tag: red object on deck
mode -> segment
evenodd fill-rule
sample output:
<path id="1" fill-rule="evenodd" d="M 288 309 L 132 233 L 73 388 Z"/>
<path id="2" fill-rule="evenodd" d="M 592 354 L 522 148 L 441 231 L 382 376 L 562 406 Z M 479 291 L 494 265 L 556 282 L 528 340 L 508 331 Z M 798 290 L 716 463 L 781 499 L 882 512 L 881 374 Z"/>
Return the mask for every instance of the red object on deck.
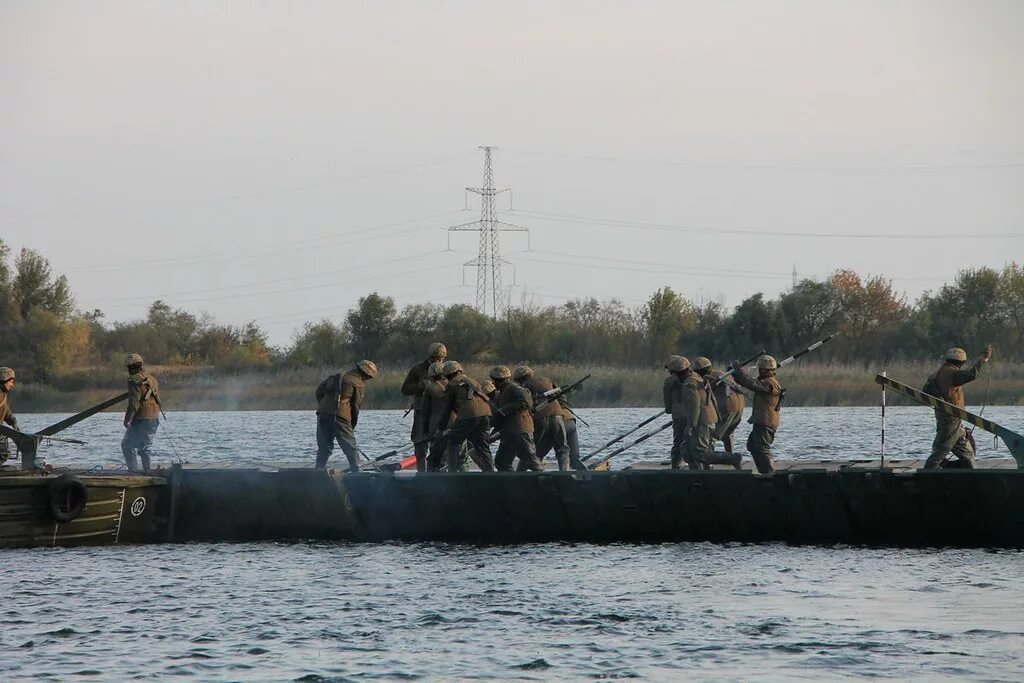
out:
<path id="1" fill-rule="evenodd" d="M 414 469 L 416 465 L 416 457 L 414 453 L 401 461 L 401 469 Z"/>

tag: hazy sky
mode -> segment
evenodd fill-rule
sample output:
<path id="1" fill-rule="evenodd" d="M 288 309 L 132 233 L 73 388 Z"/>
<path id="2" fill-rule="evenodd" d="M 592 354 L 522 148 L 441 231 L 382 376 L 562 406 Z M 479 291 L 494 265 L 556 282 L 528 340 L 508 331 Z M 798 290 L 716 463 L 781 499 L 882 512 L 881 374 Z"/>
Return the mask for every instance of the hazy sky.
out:
<path id="1" fill-rule="evenodd" d="M 658 286 L 669 285 L 690 297 L 721 298 L 731 307 L 756 290 L 773 295 L 789 286 L 794 265 L 801 276 L 824 276 L 838 267 L 888 276 L 911 298 L 952 278 L 956 270 L 1024 258 L 1024 1 L 578 2 L 65 2 L 0 2 L 0 237 L 14 248 L 36 248 L 70 278 L 82 310 L 101 308 L 111 320 L 139 318 L 154 298 L 235 324 L 255 318 L 282 345 L 304 320 L 340 316 L 358 297 L 374 290 L 395 296 L 398 303 L 475 301 L 460 264 L 476 255 L 476 235 L 457 234 L 448 253 L 444 226 L 475 219 L 479 204 L 465 212 L 463 188 L 481 183 L 481 145 L 494 145 L 496 183 L 513 188 L 514 209 L 503 218 L 532 228 L 532 254 L 521 235 L 503 235 L 503 251 L 516 267 L 515 301 L 526 292 L 544 305 L 586 294 L 640 303 Z"/>

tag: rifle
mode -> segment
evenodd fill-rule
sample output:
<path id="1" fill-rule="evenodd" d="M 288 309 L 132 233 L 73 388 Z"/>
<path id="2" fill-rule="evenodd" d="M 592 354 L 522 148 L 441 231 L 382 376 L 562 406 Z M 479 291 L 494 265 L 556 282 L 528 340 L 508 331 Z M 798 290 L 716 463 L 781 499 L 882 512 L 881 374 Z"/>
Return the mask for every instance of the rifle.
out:
<path id="1" fill-rule="evenodd" d="M 550 403 L 558 400 L 569 393 L 581 387 L 584 382 L 593 375 L 587 374 L 586 376 L 570 385 L 563 387 L 557 387 L 542 393 L 538 395 L 539 401 L 535 403 L 534 412 L 538 411 Z"/>

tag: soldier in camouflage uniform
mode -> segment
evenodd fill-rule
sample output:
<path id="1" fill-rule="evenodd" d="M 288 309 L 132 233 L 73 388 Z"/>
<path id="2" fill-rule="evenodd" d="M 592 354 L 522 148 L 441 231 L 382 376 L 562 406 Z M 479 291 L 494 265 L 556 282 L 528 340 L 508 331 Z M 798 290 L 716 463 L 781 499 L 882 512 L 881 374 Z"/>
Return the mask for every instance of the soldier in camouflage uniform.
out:
<path id="1" fill-rule="evenodd" d="M 439 471 L 446 466 L 445 449 L 446 443 L 445 430 L 449 428 L 454 420 L 455 415 L 450 415 L 448 423 L 442 424 L 441 420 L 447 404 L 447 396 L 446 392 L 447 380 L 443 373 L 443 363 L 437 362 L 431 364 L 427 372 L 428 381 L 424 388 L 423 400 L 424 412 L 424 418 L 427 425 L 427 434 L 434 437 L 429 443 L 429 449 L 426 471 L 431 472 Z M 460 453 L 459 472 L 467 469 L 469 456 L 464 447 Z"/>
<path id="2" fill-rule="evenodd" d="M 557 400 L 548 402 L 534 412 L 535 431 L 534 435 L 538 458 L 542 461 L 549 451 L 554 449 L 558 466 L 560 471 L 567 471 L 570 466 L 570 448 L 561 404 Z M 551 379 L 534 375 L 532 368 L 525 366 L 518 366 L 513 373 L 515 382 L 530 391 L 533 397 L 534 403 L 538 403 L 540 395 L 558 387 Z"/>
<path id="3" fill-rule="evenodd" d="M 519 458 L 519 471 L 526 470 L 542 471 L 543 467 L 538 457 L 534 439 L 533 401 L 531 393 L 525 388 L 511 381 L 512 374 L 506 366 L 495 366 L 488 372 L 497 392 L 497 402 L 500 408 L 495 417 L 495 427 L 502 436 L 495 462 L 498 471 L 512 471 L 512 463 Z"/>
<path id="4" fill-rule="evenodd" d="M 0 422 L 7 424 L 13 429 L 18 430 L 18 422 L 16 417 L 12 414 L 9 397 L 9 392 L 14 388 L 15 382 L 15 372 L 12 368 L 6 367 L 0 367 Z M 9 458 L 11 453 L 8 438 L 4 436 L 0 436 L 0 465 L 4 464 Z"/>
<path id="5" fill-rule="evenodd" d="M 365 382 L 376 377 L 378 373 L 377 367 L 372 361 L 363 360 L 358 362 L 354 368 L 344 374 L 338 373 L 323 380 L 316 389 L 315 396 L 318 404 L 317 411 L 317 439 L 318 449 L 316 463 L 316 468 L 325 468 L 336 440 L 348 459 L 350 470 L 354 472 L 359 470 L 359 451 L 354 433 L 365 394 Z"/>
<path id="6" fill-rule="evenodd" d="M 462 366 L 454 361 L 446 361 L 443 371 L 448 381 L 446 389 L 446 401 L 442 413 L 441 423 L 447 423 L 453 414 L 457 417 L 447 432 L 446 447 L 449 471 L 459 470 L 459 456 L 464 444 L 468 442 L 470 449 L 470 456 L 482 471 L 494 471 L 494 465 L 487 437 L 490 429 L 491 407 L 479 384 L 473 379 L 465 375 Z"/>
<path id="7" fill-rule="evenodd" d="M 942 366 L 928 378 L 922 391 L 957 407 L 964 408 L 965 402 L 962 386 L 976 379 L 982 368 L 992 356 L 993 348 L 990 344 L 984 350 L 980 358 L 968 368 L 962 368 L 967 360 L 967 354 L 963 349 L 954 347 L 947 351 Z M 938 468 L 951 451 L 964 467 L 974 468 L 975 448 L 960 419 L 936 409 L 936 434 L 930 455 L 925 464 L 925 468 Z"/>
<path id="8" fill-rule="evenodd" d="M 447 355 L 447 350 L 444 344 L 435 341 L 428 348 L 428 358 L 410 369 L 401 388 L 402 395 L 412 396 L 413 421 L 411 433 L 411 438 L 414 443 L 417 471 L 425 471 L 428 446 L 422 439 L 429 434 L 424 414 L 424 393 L 427 382 L 427 370 L 432 363 L 443 363 Z"/>
<path id="9" fill-rule="evenodd" d="M 720 380 L 724 372 L 716 368 L 712 368 L 707 375 L 711 384 L 719 414 L 719 419 L 715 427 L 713 435 L 715 439 L 721 441 L 727 453 L 734 453 L 734 443 L 733 434 L 741 422 L 745 405 L 745 399 L 731 379 Z"/>
<path id="10" fill-rule="evenodd" d="M 759 473 L 765 474 L 774 472 L 774 458 L 772 452 L 772 446 L 780 421 L 781 405 L 785 392 L 775 377 L 777 364 L 774 358 L 764 354 L 757 360 L 758 378 L 753 378 L 746 373 L 737 361 L 731 366 L 737 368 L 733 376 L 737 384 L 751 390 L 755 393 L 753 401 L 752 414 L 748 421 L 753 427 L 747 441 L 747 448 Z"/>
<path id="11" fill-rule="evenodd" d="M 139 459 L 144 471 L 150 469 L 150 452 L 159 424 L 161 409 L 158 379 L 144 370 L 144 362 L 141 355 L 134 353 L 127 356 L 125 363 L 128 374 L 128 404 L 123 422 L 126 432 L 121 442 L 121 446 L 126 465 L 130 471 L 139 471 Z"/>
<path id="12" fill-rule="evenodd" d="M 741 456 L 732 453 L 720 454 L 714 450 L 713 431 L 720 418 L 714 394 L 707 377 L 712 368 L 711 361 L 705 357 L 698 357 L 693 363 L 691 373 L 684 380 L 682 387 L 683 399 L 691 428 L 687 439 L 685 460 L 689 463 L 698 463 L 704 470 L 715 464 L 730 464 L 736 469 L 741 469 Z"/>
<path id="13" fill-rule="evenodd" d="M 665 366 L 669 374 L 663 385 L 664 413 L 672 415 L 673 444 L 670 452 L 672 469 L 680 469 L 683 461 L 687 457 L 686 446 L 689 428 L 687 408 L 683 401 L 682 384 L 686 377 L 692 373 L 689 360 L 683 356 L 673 355 L 669 359 Z M 690 469 L 696 469 L 699 465 L 695 462 L 686 461 Z"/>

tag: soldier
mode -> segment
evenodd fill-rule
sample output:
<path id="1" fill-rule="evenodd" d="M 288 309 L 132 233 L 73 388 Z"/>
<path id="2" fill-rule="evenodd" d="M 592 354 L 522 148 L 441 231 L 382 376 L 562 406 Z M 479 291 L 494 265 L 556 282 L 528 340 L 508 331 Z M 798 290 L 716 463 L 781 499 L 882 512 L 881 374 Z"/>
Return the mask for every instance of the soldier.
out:
<path id="1" fill-rule="evenodd" d="M 476 381 L 465 375 L 461 365 L 454 361 L 447 361 L 442 370 L 448 382 L 446 389 L 446 401 L 442 413 L 441 424 L 447 423 L 453 413 L 457 416 L 448 431 L 446 442 L 446 448 L 449 472 L 455 472 L 459 466 L 459 455 L 464 443 L 468 442 L 471 448 L 470 456 L 482 471 L 495 471 L 487 436 L 490 428 L 491 408 L 485 395 Z"/>
<path id="2" fill-rule="evenodd" d="M 428 358 L 410 369 L 401 388 L 401 394 L 412 397 L 413 422 L 411 433 L 411 439 L 414 443 L 417 471 L 421 472 L 425 471 L 428 446 L 427 442 L 417 443 L 429 434 L 423 413 L 424 409 L 424 392 L 427 381 L 426 374 L 429 367 L 432 363 L 443 363 L 447 355 L 447 350 L 444 344 L 435 341 L 428 348 Z"/>
<path id="3" fill-rule="evenodd" d="M 689 456 L 686 449 L 689 428 L 687 408 L 683 400 L 683 382 L 691 373 L 690 361 L 682 356 L 672 355 L 666 364 L 669 375 L 663 385 L 663 393 L 665 413 L 672 415 L 673 445 L 671 451 L 671 469 L 681 469 L 681 463 Z M 698 463 L 686 460 L 690 469 L 695 469 L 699 467 Z"/>
<path id="4" fill-rule="evenodd" d="M 714 451 L 713 432 L 719 420 L 719 414 L 714 393 L 707 378 L 712 368 L 711 361 L 705 357 L 698 357 L 693 364 L 691 374 L 683 381 L 683 397 L 687 407 L 688 419 L 691 428 L 687 443 L 687 462 L 697 463 L 706 469 L 713 464 L 730 464 L 736 469 L 741 469 L 741 455 L 731 453 L 719 454 Z"/>
<path id="5" fill-rule="evenodd" d="M 961 369 L 967 360 L 967 354 L 963 349 L 954 347 L 947 351 L 942 366 L 929 377 L 923 389 L 924 392 L 960 408 L 965 408 L 964 394 L 961 386 L 976 379 L 984 364 L 988 362 L 993 352 L 993 346 L 987 345 L 980 358 L 967 369 Z M 925 464 L 926 469 L 939 467 L 945 459 L 951 451 L 963 467 L 974 468 L 975 449 L 971 439 L 959 419 L 936 409 L 936 434 L 930 455 Z"/>
<path id="6" fill-rule="evenodd" d="M 495 419 L 496 425 L 501 437 L 495 464 L 498 471 L 512 471 L 512 464 L 515 459 L 519 459 L 519 470 L 543 471 L 543 467 L 537 455 L 534 439 L 533 398 L 529 390 L 511 381 L 512 374 L 506 366 L 494 366 L 489 373 L 489 377 L 493 380 L 497 393 L 500 409 Z"/>
<path id="7" fill-rule="evenodd" d="M 534 435 L 538 458 L 543 461 L 549 451 L 554 448 L 559 470 L 568 471 L 570 463 L 570 451 L 561 404 L 557 400 L 548 402 L 534 412 L 535 424 L 535 431 Z M 516 382 L 530 391 L 536 404 L 540 395 L 558 387 L 551 379 L 544 377 L 535 377 L 532 369 L 527 366 L 520 366 L 515 369 L 513 377 Z"/>
<path id="8" fill-rule="evenodd" d="M 559 402 L 561 406 L 563 415 L 563 420 L 566 430 L 566 436 L 569 452 L 570 467 L 578 471 L 587 471 L 588 469 L 582 461 L 580 457 L 578 429 L 577 424 L 578 418 L 566 402 L 560 399 Z"/>
<path id="9" fill-rule="evenodd" d="M 774 472 L 774 460 L 771 447 L 780 422 L 780 411 L 785 392 L 775 377 L 777 364 L 773 356 L 763 355 L 757 360 L 758 378 L 753 378 L 746 373 L 736 360 L 731 367 L 737 367 L 734 376 L 737 384 L 754 392 L 752 414 L 748 421 L 753 427 L 747 441 L 746 449 L 750 452 L 759 473 L 765 474 Z"/>
<path id="10" fill-rule="evenodd" d="M 734 444 L 733 435 L 742 420 L 742 415 L 745 408 L 745 397 L 728 378 L 720 380 L 724 372 L 716 368 L 711 368 L 707 375 L 710 381 L 719 413 L 719 418 L 714 430 L 713 437 L 723 443 L 726 453 L 734 453 Z"/>
<path id="11" fill-rule="evenodd" d="M 6 367 L 0 367 L 0 422 L 7 424 L 13 429 L 18 430 L 18 422 L 16 417 L 12 414 L 9 397 L 9 392 L 14 388 L 15 382 L 15 372 L 12 368 Z M 10 456 L 10 450 L 9 441 L 6 436 L 0 436 L 0 465 L 4 464 Z"/>
<path id="12" fill-rule="evenodd" d="M 326 468 L 326 464 L 337 442 L 348 459 L 350 470 L 354 472 L 359 470 L 359 451 L 354 433 L 358 420 L 365 393 L 365 382 L 378 376 L 377 366 L 370 360 L 360 360 L 354 368 L 343 374 L 339 373 L 326 378 L 316 387 L 315 396 L 318 403 L 317 412 L 317 449 L 316 468 Z"/>
<path id="13" fill-rule="evenodd" d="M 428 368 L 426 375 L 427 380 L 422 397 L 422 401 L 425 423 L 427 427 L 427 436 L 434 436 L 427 444 L 429 448 L 426 471 L 439 471 L 444 463 L 445 455 L 445 442 L 444 431 L 450 426 L 450 422 L 442 425 L 441 421 L 447 401 L 446 389 L 447 381 L 443 374 L 443 362 L 434 362 Z"/>
<path id="14" fill-rule="evenodd" d="M 142 464 L 142 470 L 150 470 L 150 451 L 159 423 L 161 407 L 158 391 L 158 382 L 156 377 L 144 371 L 144 362 L 141 355 L 134 353 L 127 356 L 125 363 L 128 374 L 128 404 L 123 422 L 126 432 L 121 442 L 121 446 L 126 465 L 130 471 L 138 471 L 138 459 Z"/>

